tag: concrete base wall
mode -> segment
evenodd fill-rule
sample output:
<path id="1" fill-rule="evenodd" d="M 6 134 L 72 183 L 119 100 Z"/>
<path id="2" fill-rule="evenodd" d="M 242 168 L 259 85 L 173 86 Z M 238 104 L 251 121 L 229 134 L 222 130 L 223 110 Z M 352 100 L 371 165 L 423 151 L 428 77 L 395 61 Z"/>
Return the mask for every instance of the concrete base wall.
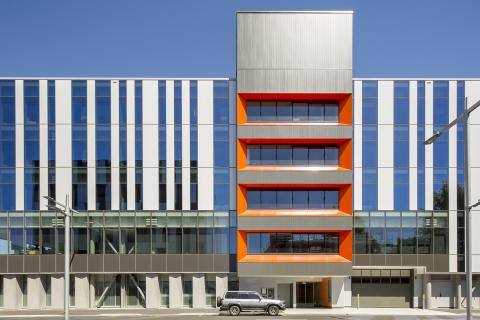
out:
<path id="1" fill-rule="evenodd" d="M 202 273 L 197 275 L 193 275 L 192 280 L 192 295 L 193 305 L 192 303 L 193 308 L 205 308 L 206 306 L 206 294 L 205 281 L 205 277 Z"/>
<path id="2" fill-rule="evenodd" d="M 160 290 L 159 279 L 158 274 L 147 274 L 146 277 L 146 308 L 158 308 L 161 306 L 160 301 Z"/>
<path id="3" fill-rule="evenodd" d="M 174 275 L 170 275 L 169 278 L 169 307 L 172 308 L 179 308 L 184 306 L 183 301 L 183 288 L 182 275 L 180 274 L 176 274 Z"/>
<path id="4" fill-rule="evenodd" d="M 27 309 L 41 309 L 45 308 L 46 302 L 46 293 L 43 286 L 42 279 L 40 275 L 33 275 L 27 277 Z"/>

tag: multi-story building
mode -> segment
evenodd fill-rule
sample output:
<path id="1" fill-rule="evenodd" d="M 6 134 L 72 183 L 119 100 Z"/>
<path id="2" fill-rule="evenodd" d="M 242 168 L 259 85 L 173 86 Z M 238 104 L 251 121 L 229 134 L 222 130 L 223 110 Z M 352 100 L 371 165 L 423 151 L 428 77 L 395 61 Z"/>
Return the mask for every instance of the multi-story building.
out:
<path id="1" fill-rule="evenodd" d="M 480 98 L 480 79 L 352 79 L 352 12 L 241 12 L 237 14 L 237 73 L 235 78 L 190 79 L 0 78 L 0 305 L 6 308 L 63 308 L 64 217 L 46 207 L 45 195 L 63 202 L 68 196 L 71 206 L 80 213 L 73 215 L 70 304 L 76 308 L 117 307 L 209 307 L 228 289 L 255 289 L 265 296 L 285 299 L 290 307 L 394 306 L 409 307 L 458 307 L 464 305 L 463 124 L 457 126 L 433 145 L 424 146 L 423 141 L 463 111 L 466 99 L 470 105 Z M 475 137 L 480 130 L 480 113 L 471 115 L 471 152 L 472 199 L 480 198 L 480 186 L 475 178 L 480 172 L 480 154 L 475 148 Z M 480 249 L 474 233 L 473 258 L 474 272 L 480 272 Z M 473 212 L 474 227 L 479 223 Z"/>

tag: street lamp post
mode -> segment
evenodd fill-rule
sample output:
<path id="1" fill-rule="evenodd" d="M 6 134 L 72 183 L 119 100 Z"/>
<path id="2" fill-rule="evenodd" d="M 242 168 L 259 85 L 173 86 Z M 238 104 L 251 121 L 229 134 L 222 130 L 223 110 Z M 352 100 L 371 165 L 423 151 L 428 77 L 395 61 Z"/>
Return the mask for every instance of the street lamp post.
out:
<path id="1" fill-rule="evenodd" d="M 64 204 L 48 196 L 42 196 L 49 202 L 46 206 L 50 209 L 54 209 L 64 215 L 64 237 L 65 235 L 64 243 L 64 278 L 64 319 L 67 320 L 69 319 L 69 311 L 70 277 L 70 220 L 72 212 L 79 213 L 72 209 L 69 204 L 69 197 L 67 194 L 66 199 Z"/>
<path id="2" fill-rule="evenodd" d="M 465 222 L 465 259 L 466 281 L 466 286 L 467 316 L 467 320 L 472 320 L 472 280 L 471 237 L 471 215 L 470 213 L 472 208 L 480 205 L 480 199 L 475 205 L 470 205 L 470 186 L 469 177 L 470 173 L 469 162 L 469 134 L 468 121 L 470 113 L 472 112 L 480 106 L 480 100 L 469 108 L 468 109 L 467 98 L 465 98 L 465 112 L 454 120 L 441 130 L 436 132 L 433 136 L 427 139 L 424 143 L 426 145 L 432 144 L 444 133 L 461 121 L 464 122 L 464 197 Z"/>

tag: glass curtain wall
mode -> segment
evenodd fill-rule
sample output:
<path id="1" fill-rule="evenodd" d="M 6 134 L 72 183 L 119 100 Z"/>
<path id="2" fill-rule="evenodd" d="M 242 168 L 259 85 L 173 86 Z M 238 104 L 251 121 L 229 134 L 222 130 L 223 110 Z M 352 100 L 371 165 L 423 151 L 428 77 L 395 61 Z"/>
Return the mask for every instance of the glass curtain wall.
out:
<path id="1" fill-rule="evenodd" d="M 55 124 L 55 105 L 56 101 L 55 94 L 55 80 L 48 80 L 48 139 L 48 195 L 53 198 L 55 198 L 56 192 L 56 176 L 55 172 L 56 164 L 56 159 L 55 155 L 56 149 L 55 141 L 56 137 Z M 47 208 L 41 208 L 43 210 Z"/>
<path id="2" fill-rule="evenodd" d="M 110 81 L 101 80 L 96 80 L 95 85 L 95 113 L 96 117 L 95 121 L 96 155 L 96 210 L 111 210 L 111 86 Z"/>
<path id="3" fill-rule="evenodd" d="M 39 210 L 39 186 L 40 156 L 39 152 L 40 148 L 39 141 L 40 130 L 39 109 L 39 80 L 25 80 L 24 83 L 24 180 L 24 206 L 25 210 Z"/>
<path id="4" fill-rule="evenodd" d="M 72 83 L 72 153 L 72 207 L 77 210 L 87 210 L 87 82 L 84 80 L 74 80 Z"/>
<path id="5" fill-rule="evenodd" d="M 16 117 L 15 112 L 15 81 L 11 80 L 0 80 L 0 210 L 15 210 L 15 195 L 16 197 L 15 186 L 16 181 L 15 172 L 16 161 L 15 140 L 15 122 Z"/>
<path id="6" fill-rule="evenodd" d="M 445 134 L 438 138 L 433 145 L 433 210 L 449 210 L 449 166 L 448 160 L 449 148 L 449 134 Z M 449 81 L 433 81 L 433 132 L 439 131 L 449 123 Z"/>
<path id="7" fill-rule="evenodd" d="M 409 81 L 395 81 L 394 84 L 394 210 L 409 210 Z"/>
<path id="8" fill-rule="evenodd" d="M 378 133 L 378 86 L 377 81 L 362 81 L 362 96 L 362 165 L 363 169 L 362 174 L 362 186 L 363 190 L 362 195 L 363 210 L 375 210 L 378 206 Z"/>
<path id="9" fill-rule="evenodd" d="M 143 175 L 143 138 L 142 117 L 143 113 L 142 82 L 141 80 L 135 80 L 135 210 L 143 210 L 143 193 L 142 189 Z"/>
<path id="10" fill-rule="evenodd" d="M 166 121 L 166 80 L 162 80 L 158 82 L 158 92 L 159 102 L 158 100 L 159 110 L 158 114 L 159 118 L 158 121 L 159 143 L 159 210 L 165 210 L 166 208 L 167 197 L 166 192 L 166 177 L 167 173 L 166 156 L 166 132 L 167 128 Z"/>
<path id="11" fill-rule="evenodd" d="M 120 183 L 119 206 L 120 210 L 127 210 L 127 194 L 128 196 L 127 187 L 127 97 L 126 80 L 120 80 L 119 83 L 119 150 L 119 165 Z"/>

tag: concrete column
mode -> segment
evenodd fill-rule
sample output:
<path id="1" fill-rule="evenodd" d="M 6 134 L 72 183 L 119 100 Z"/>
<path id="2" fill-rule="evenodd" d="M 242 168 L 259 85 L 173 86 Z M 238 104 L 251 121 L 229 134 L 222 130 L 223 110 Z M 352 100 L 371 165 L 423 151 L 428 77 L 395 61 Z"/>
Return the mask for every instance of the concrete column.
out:
<path id="1" fill-rule="evenodd" d="M 74 291 L 75 299 L 75 307 L 79 309 L 86 309 L 90 308 L 90 289 L 88 275 L 84 274 L 75 274 L 70 276 L 74 277 L 75 287 L 75 293 Z"/>
<path id="2" fill-rule="evenodd" d="M 296 281 L 293 281 L 292 299 L 293 300 L 292 303 L 292 307 L 295 308 L 297 307 L 296 300 L 297 302 L 296 296 L 297 292 L 296 294 Z"/>
<path id="3" fill-rule="evenodd" d="M 158 274 L 147 274 L 146 277 L 146 294 L 145 292 L 146 298 L 146 308 L 159 308 L 160 306 L 160 288 Z"/>
<path id="4" fill-rule="evenodd" d="M 206 306 L 206 298 L 205 279 L 205 275 L 203 274 L 195 274 L 192 278 L 192 307 L 195 308 L 205 308 Z"/>
<path id="5" fill-rule="evenodd" d="M 64 280 L 63 276 L 57 275 L 52 275 L 51 278 L 51 292 L 52 308 L 55 309 L 62 309 L 64 306 Z"/>
<path id="6" fill-rule="evenodd" d="M 173 275 L 169 275 L 169 307 L 172 308 L 178 308 L 183 307 L 183 290 L 182 275 L 180 274 L 171 274 Z"/>
<path id="7" fill-rule="evenodd" d="M 345 286 L 343 277 L 331 277 L 330 280 L 332 302 L 332 306 L 333 308 L 340 307 L 344 307 Z"/>
<path id="8" fill-rule="evenodd" d="M 430 275 L 425 274 L 424 277 L 424 298 L 425 296 L 424 307 L 427 309 L 431 309 L 432 305 L 432 288 L 431 279 Z"/>
<path id="9" fill-rule="evenodd" d="M 224 294 L 228 289 L 228 275 L 224 274 L 222 275 L 216 275 L 216 297 L 221 296 L 222 298 Z"/>
<path id="10" fill-rule="evenodd" d="M 351 276 L 344 278 L 344 307 L 351 307 L 352 305 L 352 297 L 351 280 Z"/>
<path id="11" fill-rule="evenodd" d="M 27 308 L 32 309 L 40 309 L 45 307 L 46 301 L 46 294 L 42 282 L 40 275 L 28 275 L 27 278 Z"/>
<path id="12" fill-rule="evenodd" d="M 414 269 L 413 272 L 413 296 L 412 307 L 415 308 L 423 308 L 423 302 L 422 298 L 423 290 L 423 275 L 419 273 L 419 269 Z"/>
<path id="13" fill-rule="evenodd" d="M 90 300 L 90 308 L 96 308 L 95 302 L 95 275 L 93 274 L 89 276 L 89 283 L 90 297 L 89 302 Z"/>
<path id="14" fill-rule="evenodd" d="M 15 275 L 5 275 L 3 278 L 4 284 L 3 282 L 3 286 L 4 307 L 7 309 L 17 309 L 23 307 L 23 297 L 19 281 Z"/>
<path id="15" fill-rule="evenodd" d="M 461 309 L 462 307 L 462 279 L 460 275 L 456 275 L 455 278 L 455 291 L 454 289 L 455 295 L 455 309 Z"/>

